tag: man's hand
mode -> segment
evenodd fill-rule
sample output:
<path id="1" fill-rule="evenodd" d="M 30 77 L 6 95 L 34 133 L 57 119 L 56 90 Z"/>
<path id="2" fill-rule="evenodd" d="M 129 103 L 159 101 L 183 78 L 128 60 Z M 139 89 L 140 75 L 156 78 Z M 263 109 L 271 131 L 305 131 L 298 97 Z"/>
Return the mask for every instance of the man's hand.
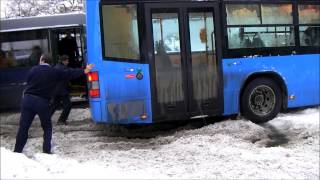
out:
<path id="1" fill-rule="evenodd" d="M 93 69 L 94 65 L 95 64 L 87 64 L 85 70 L 83 71 L 87 74 L 88 73 Z"/>

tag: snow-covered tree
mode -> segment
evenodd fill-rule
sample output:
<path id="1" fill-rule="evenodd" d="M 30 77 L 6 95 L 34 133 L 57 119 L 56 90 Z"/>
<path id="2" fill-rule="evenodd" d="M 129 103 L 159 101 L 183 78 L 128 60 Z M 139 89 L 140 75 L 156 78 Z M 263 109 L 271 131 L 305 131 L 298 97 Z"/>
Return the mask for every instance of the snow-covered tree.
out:
<path id="1" fill-rule="evenodd" d="M 37 16 L 40 15 L 47 15 L 63 13 L 78 12 L 83 12 L 84 10 L 84 1 L 86 0 L 9 0 L 11 1 L 7 1 L 5 13 L 6 18 L 19 17 Z"/>

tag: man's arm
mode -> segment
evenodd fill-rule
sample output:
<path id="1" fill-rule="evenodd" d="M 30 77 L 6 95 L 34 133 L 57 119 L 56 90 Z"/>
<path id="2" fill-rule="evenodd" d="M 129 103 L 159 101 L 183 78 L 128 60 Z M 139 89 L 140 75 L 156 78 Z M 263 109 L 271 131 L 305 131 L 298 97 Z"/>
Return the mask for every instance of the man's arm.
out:
<path id="1" fill-rule="evenodd" d="M 81 75 L 86 74 L 90 72 L 94 66 L 93 64 L 88 64 L 85 69 L 77 68 L 69 68 L 64 70 L 56 69 L 56 77 L 58 81 L 60 81 L 68 79 L 74 79 L 81 76 Z"/>

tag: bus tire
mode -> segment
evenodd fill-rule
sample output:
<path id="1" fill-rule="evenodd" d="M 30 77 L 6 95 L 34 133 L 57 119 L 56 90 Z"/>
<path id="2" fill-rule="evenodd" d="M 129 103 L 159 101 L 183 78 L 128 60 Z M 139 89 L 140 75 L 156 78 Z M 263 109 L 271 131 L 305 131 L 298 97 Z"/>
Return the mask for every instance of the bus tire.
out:
<path id="1" fill-rule="evenodd" d="M 281 109 L 282 105 L 282 95 L 281 90 L 278 84 L 273 80 L 269 78 L 256 78 L 247 84 L 242 94 L 241 99 L 241 108 L 243 116 L 247 119 L 257 124 L 266 122 L 272 119 L 277 116 Z"/>

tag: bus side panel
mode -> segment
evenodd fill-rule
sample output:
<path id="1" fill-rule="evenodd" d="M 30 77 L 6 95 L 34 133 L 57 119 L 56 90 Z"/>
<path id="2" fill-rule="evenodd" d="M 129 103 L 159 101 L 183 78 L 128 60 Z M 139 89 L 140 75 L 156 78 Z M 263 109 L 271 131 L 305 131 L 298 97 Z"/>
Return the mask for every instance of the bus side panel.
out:
<path id="1" fill-rule="evenodd" d="M 320 65 L 320 54 L 315 55 L 304 55 L 296 56 L 292 63 L 293 64 L 288 66 L 292 66 L 293 71 L 287 70 L 288 77 L 287 75 L 288 83 L 288 96 L 292 95 L 296 98 L 288 101 L 288 106 L 289 108 L 305 106 L 316 105 L 320 104 Z M 299 62 L 297 63 L 294 64 L 294 62 Z"/>
<path id="2" fill-rule="evenodd" d="M 224 84 L 224 115 L 235 114 L 239 112 L 239 107 L 240 91 L 247 78 L 253 73 L 262 72 L 274 72 L 281 76 L 284 81 L 288 91 L 288 96 L 294 96 L 294 99 L 288 99 L 288 108 L 314 105 L 318 105 L 320 103 L 319 90 L 319 76 L 320 54 L 311 54 L 309 55 L 300 55 L 284 56 L 268 57 L 246 58 L 224 59 L 223 62 Z"/>

